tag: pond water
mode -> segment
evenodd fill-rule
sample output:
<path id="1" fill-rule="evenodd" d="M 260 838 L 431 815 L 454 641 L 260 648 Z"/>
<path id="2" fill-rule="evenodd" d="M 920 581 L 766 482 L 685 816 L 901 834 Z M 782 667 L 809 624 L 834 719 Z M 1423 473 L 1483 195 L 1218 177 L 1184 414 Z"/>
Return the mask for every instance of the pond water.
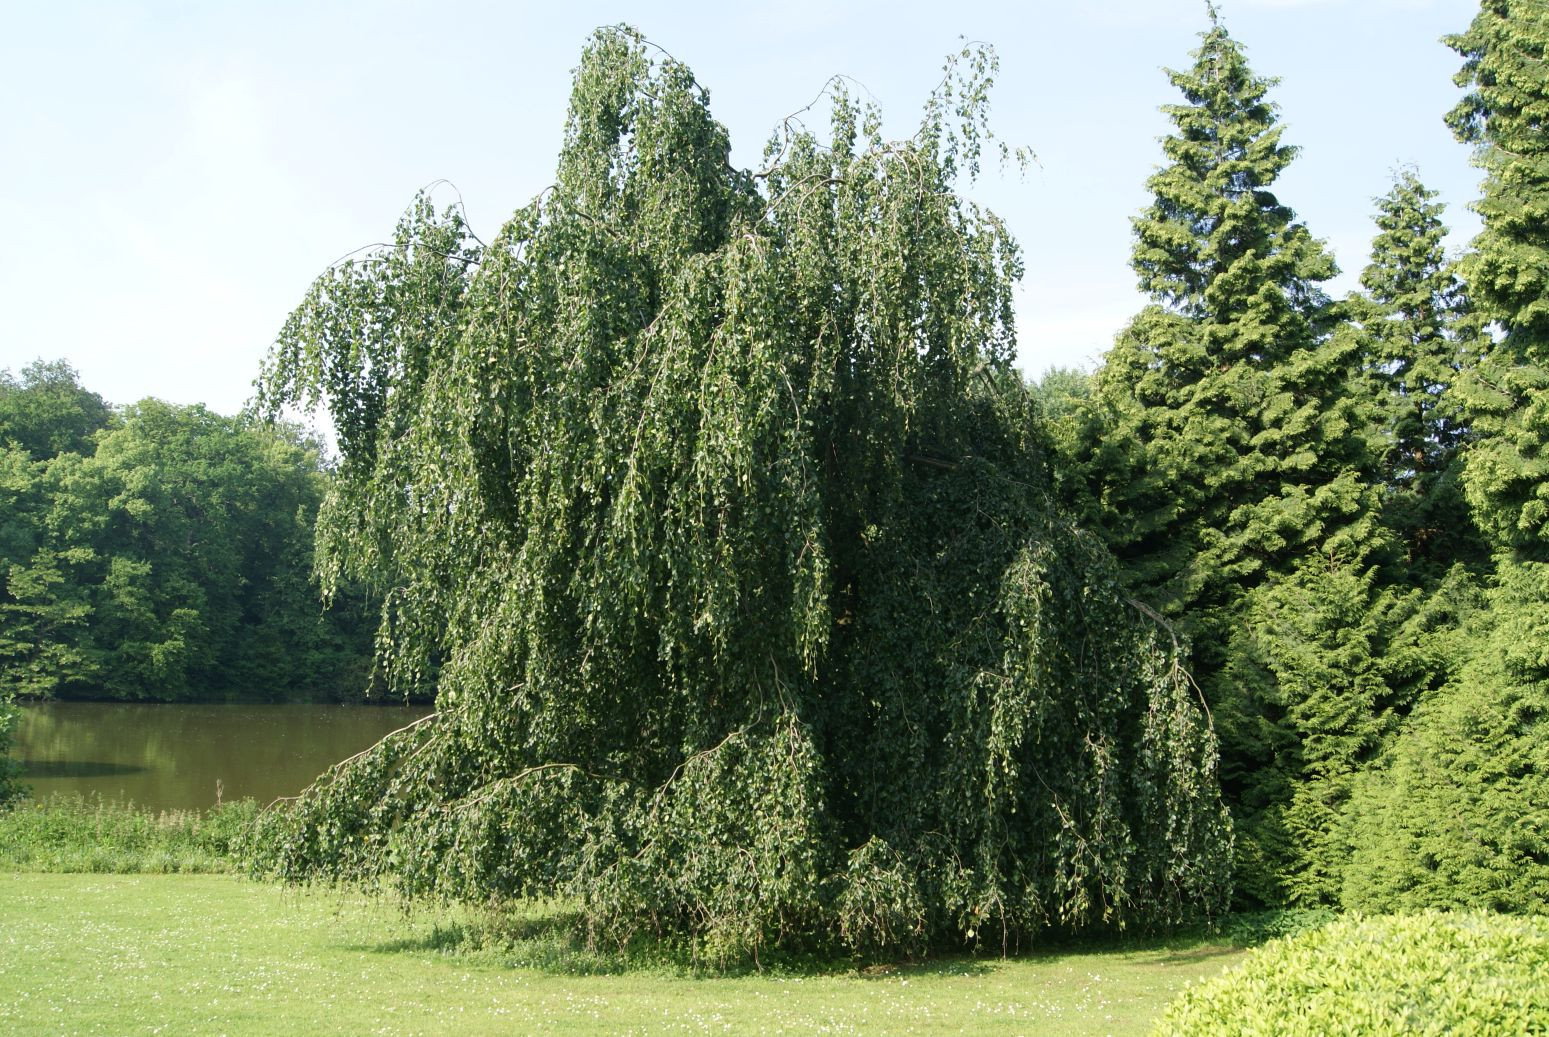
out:
<path id="1" fill-rule="evenodd" d="M 22 778 L 37 798 L 68 792 L 127 800 L 147 809 L 203 809 L 216 803 L 218 788 L 226 801 L 250 796 L 264 804 L 277 797 L 296 794 L 330 765 L 370 746 L 382 736 L 432 711 L 429 706 L 140 704 L 55 702 L 23 707 L 13 753 L 22 763 Z"/>

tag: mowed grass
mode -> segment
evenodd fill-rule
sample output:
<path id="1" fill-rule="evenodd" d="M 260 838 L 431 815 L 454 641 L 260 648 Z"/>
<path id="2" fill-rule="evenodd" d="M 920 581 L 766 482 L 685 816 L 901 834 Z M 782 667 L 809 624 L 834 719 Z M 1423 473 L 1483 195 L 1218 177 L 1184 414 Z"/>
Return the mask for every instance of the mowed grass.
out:
<path id="1" fill-rule="evenodd" d="M 658 969 L 596 974 L 512 966 L 505 952 L 446 952 L 448 920 L 423 914 L 407 918 L 395 907 L 356 896 L 302 895 L 231 876 L 38 874 L 0 872 L 0 1034 L 278 1034 L 491 1034 L 700 1033 L 1141 1034 L 1189 980 L 1214 975 L 1243 956 L 1237 948 L 1195 940 L 1137 950 L 1040 955 L 1011 960 L 959 959 L 906 967 L 706 979 Z"/>

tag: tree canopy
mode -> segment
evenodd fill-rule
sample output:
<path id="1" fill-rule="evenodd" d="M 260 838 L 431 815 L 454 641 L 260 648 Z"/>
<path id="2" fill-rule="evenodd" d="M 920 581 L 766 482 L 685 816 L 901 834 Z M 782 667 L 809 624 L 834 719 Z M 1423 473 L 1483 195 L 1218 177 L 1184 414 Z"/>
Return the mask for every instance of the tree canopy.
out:
<path id="1" fill-rule="evenodd" d="M 364 692 L 370 640 L 359 601 L 325 615 L 312 578 L 313 526 L 324 483 L 317 446 L 290 430 L 149 399 L 115 412 L 78 384 L 68 365 L 39 362 L 0 400 L 0 415 L 12 439 L 0 446 L 0 690 L 28 697 L 63 695 L 131 699 L 354 697 Z M 84 433 L 83 413 L 95 427 Z"/>
<path id="2" fill-rule="evenodd" d="M 1363 371 L 1374 397 L 1381 434 L 1378 463 L 1386 525 L 1397 533 L 1413 572 L 1436 575 L 1456 562 L 1480 563 L 1488 553 L 1464 499 L 1460 479 L 1464 448 L 1474 437 L 1456 385 L 1472 371 L 1488 341 L 1470 307 L 1461 278 L 1444 251 L 1443 208 L 1411 169 L 1400 172 L 1390 192 L 1378 200 L 1377 233 L 1361 281 L 1366 294 L 1351 298 L 1352 315 L 1359 320 L 1365 344 Z"/>
<path id="3" fill-rule="evenodd" d="M 1450 649 L 1454 661 L 1450 679 L 1422 702 L 1400 731 L 1390 754 L 1363 780 L 1349 816 L 1355 851 L 1345 883 L 1346 903 L 1380 909 L 1467 905 L 1514 911 L 1549 911 L 1549 755 L 1543 727 L 1549 704 L 1549 477 L 1545 449 L 1549 436 L 1549 148 L 1543 132 L 1549 109 L 1549 80 L 1542 74 L 1549 51 L 1549 11 L 1540 3 L 1485 0 L 1468 30 L 1446 41 L 1465 59 L 1456 82 L 1470 91 L 1447 120 L 1484 170 L 1481 231 L 1460 266 L 1478 315 L 1498 332 L 1453 388 L 1469 428 L 1463 476 L 1474 519 L 1496 550 L 1494 570 L 1474 607 L 1465 611 Z"/>
<path id="4" fill-rule="evenodd" d="M 1362 619 L 1388 611 L 1368 570 L 1387 550 L 1371 475 L 1374 438 L 1369 402 L 1350 382 L 1360 348 L 1320 285 L 1337 272 L 1331 256 L 1272 190 L 1296 152 L 1285 143 L 1269 93 L 1275 82 L 1253 73 L 1239 44 L 1214 13 L 1188 68 L 1167 73 L 1183 102 L 1163 107 L 1174 128 L 1161 142 L 1166 162 L 1147 182 L 1153 201 L 1134 222 L 1133 267 L 1153 301 L 1121 332 L 1085 398 L 1067 397 L 1057 448 L 1066 466 L 1086 478 L 1061 477 L 1062 494 L 1111 542 L 1131 591 L 1176 623 L 1192 643 L 1188 662 L 1214 712 L 1222 738 L 1222 784 L 1237 820 L 1237 887 L 1254 901 L 1319 900 L 1327 883 L 1313 876 L 1344 793 L 1344 781 L 1375 748 L 1371 735 L 1387 699 L 1372 668 L 1387 620 Z"/>
<path id="5" fill-rule="evenodd" d="M 80 384 L 77 372 L 64 360 L 46 362 L 40 359 L 22 369 L 19 378 L 8 371 L 0 371 L 0 443 L 7 442 L 21 449 L 34 461 L 42 461 L 63 453 L 89 453 L 92 434 L 112 424 L 113 411 L 100 396 L 87 390 Z"/>
<path id="6" fill-rule="evenodd" d="M 1048 464 L 1032 399 L 1010 369 L 1018 249 L 998 219 L 959 193 L 996 145 L 985 119 L 994 55 L 974 48 L 953 59 L 913 138 L 884 140 L 879 112 L 834 85 L 826 140 L 792 117 L 773 137 L 758 172 L 731 167 L 728 137 L 690 71 L 622 27 L 597 33 L 578 66 L 554 185 L 485 243 L 422 197 L 402 220 L 393 245 L 324 274 L 282 332 L 262 385 L 267 403 L 326 402 L 344 455 L 320 528 L 324 574 L 372 581 L 384 597 L 381 658 L 391 679 L 410 685 L 436 674 L 437 713 L 334 772 L 276 817 L 276 869 L 293 880 L 394 881 L 401 890 L 469 898 L 560 893 L 578 898 L 594 938 L 668 935 L 715 959 L 828 943 L 894 952 L 945 943 L 1008 946 L 1047 928 L 1158 923 L 1216 909 L 1225 897 L 1230 829 L 1216 789 L 1214 740 L 1168 636 L 1126 599 L 1107 551 L 1050 502 Z"/>
<path id="7" fill-rule="evenodd" d="M 1504 337 L 1462 386 L 1473 423 L 1481 434 L 1465 468 L 1465 484 L 1479 524 L 1509 548 L 1542 561 L 1549 546 L 1549 351 L 1549 144 L 1543 131 L 1549 106 L 1549 78 L 1542 73 L 1549 46 L 1549 9 L 1521 0 L 1486 0 L 1468 30 L 1446 41 L 1465 59 L 1455 81 L 1470 91 L 1447 118 L 1459 139 L 1474 146 L 1476 162 L 1484 169 L 1483 198 L 1475 205 L 1484 222 L 1463 269 L 1482 316 L 1498 326 Z"/>

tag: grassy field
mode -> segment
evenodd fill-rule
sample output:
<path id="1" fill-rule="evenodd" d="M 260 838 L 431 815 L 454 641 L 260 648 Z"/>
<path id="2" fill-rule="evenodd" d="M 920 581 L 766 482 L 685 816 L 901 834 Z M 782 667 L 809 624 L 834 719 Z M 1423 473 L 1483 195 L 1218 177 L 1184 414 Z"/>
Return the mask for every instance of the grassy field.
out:
<path id="1" fill-rule="evenodd" d="M 1012 960 L 956 960 L 922 966 L 811 974 L 699 978 L 663 970 L 584 975 L 584 960 L 542 969 L 513 964 L 510 952 L 444 950 L 456 930 L 446 918 L 406 918 L 393 907 L 349 896 L 296 894 L 229 876 L 44 874 L 0 872 L 0 1034 L 38 1034 L 419 1034 L 704 1033 L 1139 1034 L 1188 980 L 1216 974 L 1244 953 L 1230 946 L 1189 941 L 1151 949 L 1037 956 Z"/>

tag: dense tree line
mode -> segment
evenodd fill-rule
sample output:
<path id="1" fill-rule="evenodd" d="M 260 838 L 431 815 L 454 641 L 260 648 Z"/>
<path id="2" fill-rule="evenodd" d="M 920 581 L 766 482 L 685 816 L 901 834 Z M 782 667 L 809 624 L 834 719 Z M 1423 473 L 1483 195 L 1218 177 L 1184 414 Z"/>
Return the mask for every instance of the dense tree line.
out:
<path id="1" fill-rule="evenodd" d="M 1175 622 L 1191 643 L 1190 665 L 1213 709 L 1222 746 L 1223 788 L 1237 827 L 1235 882 L 1240 900 L 1262 904 L 1331 904 L 1368 908 L 1468 905 L 1517 910 L 1549 907 L 1549 743 L 1541 727 L 1549 702 L 1548 472 L 1543 444 L 1549 404 L 1549 155 L 1543 128 L 1549 111 L 1549 16 L 1542 4 L 1488 0 L 1469 31 L 1446 41 L 1466 59 L 1457 82 L 1471 91 L 1447 119 L 1484 168 L 1483 232 L 1459 264 L 1444 255 L 1441 208 L 1411 169 L 1378 201 L 1372 253 L 1357 296 L 1335 301 L 1320 291 L 1334 264 L 1271 187 L 1294 153 L 1281 144 L 1266 81 L 1248 69 L 1242 49 L 1215 17 L 1189 70 L 1171 75 L 1186 103 L 1168 107 L 1167 163 L 1149 182 L 1156 201 L 1136 222 L 1134 268 L 1155 302 L 1127 328 L 1092 379 L 1063 372 L 1041 386 L 1064 499 L 1100 529 L 1121 560 L 1125 586 Z"/>
<path id="2" fill-rule="evenodd" d="M 325 613 L 313 577 L 313 526 L 327 484 L 317 448 L 296 430 L 148 399 L 116 410 L 82 386 L 67 363 L 38 361 L 16 375 L 0 372 L 0 688 L 8 695 L 146 700 L 352 698 L 363 692 L 369 667 L 369 623 L 358 601 Z"/>

